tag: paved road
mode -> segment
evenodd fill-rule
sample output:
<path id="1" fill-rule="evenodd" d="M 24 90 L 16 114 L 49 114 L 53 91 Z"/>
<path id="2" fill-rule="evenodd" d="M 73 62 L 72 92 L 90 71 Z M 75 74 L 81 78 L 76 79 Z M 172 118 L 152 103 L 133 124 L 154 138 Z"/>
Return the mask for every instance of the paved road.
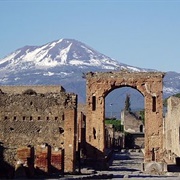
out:
<path id="1" fill-rule="evenodd" d="M 141 171 L 141 164 L 143 161 L 143 153 L 141 152 L 136 151 L 133 151 L 129 152 L 115 152 L 114 155 L 113 160 L 108 172 L 106 173 L 111 173 L 113 174 L 113 178 L 111 179 L 131 178 L 134 179 L 168 179 L 180 179 L 180 175 L 179 177 L 180 172 L 168 172 L 163 175 L 154 174 L 150 174 L 144 173 Z"/>
<path id="2" fill-rule="evenodd" d="M 162 175 L 155 174 L 151 174 L 143 173 L 141 170 L 141 164 L 143 161 L 143 153 L 135 150 L 133 151 L 134 150 L 126 152 L 126 151 L 121 152 L 117 151 L 114 152 L 111 162 L 111 164 L 108 171 L 95 171 L 91 169 L 83 168 L 81 170 L 82 174 L 80 175 L 73 175 L 64 177 L 62 178 L 67 180 L 74 179 L 114 179 L 112 180 L 119 179 L 144 179 L 149 180 L 147 179 L 153 180 L 151 179 L 156 180 L 156 179 L 161 180 L 165 179 L 166 180 L 180 180 L 180 169 L 174 168 L 171 165 L 171 171 L 176 171 L 174 172 L 168 172 Z"/>

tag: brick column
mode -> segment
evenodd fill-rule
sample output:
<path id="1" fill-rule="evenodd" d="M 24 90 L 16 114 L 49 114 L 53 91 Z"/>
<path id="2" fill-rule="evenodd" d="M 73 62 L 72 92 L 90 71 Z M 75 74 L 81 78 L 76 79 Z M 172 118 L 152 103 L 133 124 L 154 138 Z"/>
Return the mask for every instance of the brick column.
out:
<path id="1" fill-rule="evenodd" d="M 35 157 L 36 155 L 35 162 L 35 168 L 37 172 L 42 173 L 49 173 L 49 164 L 50 166 L 49 161 L 50 157 L 49 156 L 49 147 L 45 145 L 41 145 L 43 146 L 37 146 L 35 149 Z"/>
<path id="2" fill-rule="evenodd" d="M 63 158 L 63 154 L 61 149 L 55 148 L 56 149 L 51 149 L 51 173 L 57 172 L 61 172 L 63 168 L 62 164 Z"/>
<path id="3" fill-rule="evenodd" d="M 16 159 L 17 161 L 15 169 L 15 176 L 16 178 L 23 177 L 23 171 L 22 171 L 23 169 L 25 174 L 24 178 L 32 178 L 34 175 L 34 149 L 30 147 L 21 147 L 17 149 Z M 22 168 L 21 171 L 17 170 L 21 167 Z M 25 168 L 27 168 L 27 170 L 25 173 Z"/>

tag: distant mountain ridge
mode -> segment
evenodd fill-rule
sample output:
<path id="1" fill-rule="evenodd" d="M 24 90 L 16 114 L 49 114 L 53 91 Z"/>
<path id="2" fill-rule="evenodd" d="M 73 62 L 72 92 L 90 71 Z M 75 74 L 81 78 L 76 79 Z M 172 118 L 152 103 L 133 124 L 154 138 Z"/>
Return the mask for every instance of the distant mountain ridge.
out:
<path id="1" fill-rule="evenodd" d="M 46 44 L 41 46 L 25 46 L 18 49 L 4 58 L 0 60 L 0 85 L 46 85 L 51 84 L 62 85 L 69 92 L 73 92 L 77 94 L 80 102 L 85 102 L 85 79 L 82 78 L 83 73 L 91 71 L 116 71 L 122 69 L 127 69 L 130 71 L 156 71 L 158 70 L 145 69 L 132 66 L 119 62 L 97 51 L 85 44 L 79 41 L 72 39 L 60 39 Z M 164 96 L 166 97 L 173 94 L 178 93 L 180 89 L 180 73 L 172 72 L 167 72 L 164 81 Z"/>

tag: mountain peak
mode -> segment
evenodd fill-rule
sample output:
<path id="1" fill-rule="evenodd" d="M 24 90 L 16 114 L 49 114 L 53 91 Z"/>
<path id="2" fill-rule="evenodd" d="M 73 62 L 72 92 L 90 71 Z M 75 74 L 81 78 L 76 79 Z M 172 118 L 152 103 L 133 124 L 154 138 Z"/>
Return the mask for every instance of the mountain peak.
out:
<path id="1" fill-rule="evenodd" d="M 108 57 L 96 51 L 85 44 L 73 39 L 61 39 L 43 45 L 41 46 L 24 46 L 24 47 L 17 50 L 5 58 L 0 60 L 0 65 L 1 67 L 6 66 L 10 67 L 13 65 L 15 69 L 17 64 L 20 68 L 25 62 L 29 69 L 30 68 L 42 69 L 43 68 L 51 68 L 57 66 L 67 65 L 74 66 L 95 66 L 102 67 L 106 69 L 111 67 L 111 69 L 116 69 L 119 65 L 119 63 Z"/>

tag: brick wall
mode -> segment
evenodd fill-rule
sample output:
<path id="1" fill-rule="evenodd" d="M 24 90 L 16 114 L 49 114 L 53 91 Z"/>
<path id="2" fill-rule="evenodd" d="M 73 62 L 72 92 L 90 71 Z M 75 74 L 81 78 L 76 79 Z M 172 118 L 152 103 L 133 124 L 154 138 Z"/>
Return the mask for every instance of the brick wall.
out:
<path id="1" fill-rule="evenodd" d="M 56 168 L 60 169 L 56 163 L 54 159 L 55 156 L 60 158 L 58 154 L 52 151 L 52 158 L 50 158 L 47 151 L 47 156 L 42 155 L 42 149 L 37 147 L 45 144 L 52 149 L 64 149 L 64 142 L 66 138 L 74 142 L 75 134 L 64 134 L 67 129 L 64 124 L 65 124 L 66 120 L 70 123 L 73 122 L 71 126 L 75 125 L 76 118 L 66 118 L 65 113 L 67 111 L 70 109 L 77 109 L 77 96 L 74 94 L 65 93 L 62 87 L 52 86 L 37 86 L 39 87 L 31 86 L 18 86 L 13 88 L 6 86 L 5 87 L 1 86 L 0 99 L 0 142 L 4 148 L 3 153 L 4 161 L 10 165 L 14 167 L 17 161 L 17 149 L 23 147 L 34 147 L 36 154 L 35 164 L 41 164 L 39 168 L 43 171 L 48 172 L 49 168 L 48 166 L 49 162 L 44 161 L 49 161 L 47 157 L 52 160 L 52 164 L 55 164 Z M 73 152 L 67 152 L 66 150 L 67 154 L 65 155 L 70 156 Z M 75 168 L 69 167 L 73 172 L 74 169 Z M 73 130 L 72 133 L 76 133 Z M 75 166 L 71 164 L 73 167 Z"/>

